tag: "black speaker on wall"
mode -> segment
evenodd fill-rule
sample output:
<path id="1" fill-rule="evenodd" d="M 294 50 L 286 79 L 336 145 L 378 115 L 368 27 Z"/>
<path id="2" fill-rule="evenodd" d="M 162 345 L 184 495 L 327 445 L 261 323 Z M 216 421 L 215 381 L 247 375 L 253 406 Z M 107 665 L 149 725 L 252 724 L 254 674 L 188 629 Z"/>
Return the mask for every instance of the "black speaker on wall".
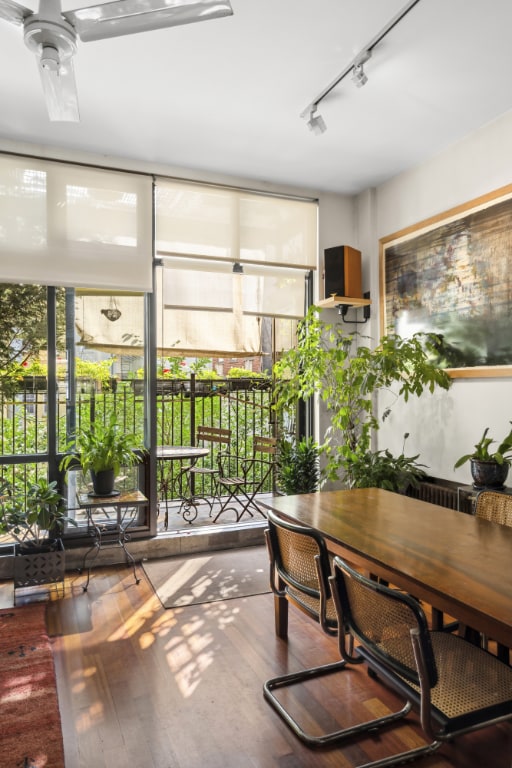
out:
<path id="1" fill-rule="evenodd" d="M 362 287 L 361 252 L 349 246 L 342 245 L 324 249 L 324 298 L 329 298 L 333 295 L 342 297 L 363 298 Z"/>

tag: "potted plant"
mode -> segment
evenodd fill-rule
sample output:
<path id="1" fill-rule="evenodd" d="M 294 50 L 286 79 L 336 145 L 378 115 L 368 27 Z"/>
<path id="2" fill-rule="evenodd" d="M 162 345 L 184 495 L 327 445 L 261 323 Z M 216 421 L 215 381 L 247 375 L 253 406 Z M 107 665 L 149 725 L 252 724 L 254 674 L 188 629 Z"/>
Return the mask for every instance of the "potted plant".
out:
<path id="1" fill-rule="evenodd" d="M 352 480 L 351 487 L 360 488 L 377 487 L 404 494 L 410 488 L 417 488 L 419 484 L 427 475 L 423 468 L 426 466 L 417 462 L 419 454 L 409 457 L 405 455 L 405 442 L 409 435 L 407 432 L 404 436 L 404 442 L 402 452 L 399 456 L 395 456 L 387 449 L 366 452 L 356 451 L 347 461 L 349 468 L 349 474 Z"/>
<path id="2" fill-rule="evenodd" d="M 277 473 L 277 483 L 280 491 L 286 495 L 305 493 L 311 493 L 317 491 L 319 482 L 319 455 L 318 446 L 312 437 L 303 437 L 299 441 L 283 438 L 279 441 L 276 461 Z"/>
<path id="3" fill-rule="evenodd" d="M 475 445 L 473 451 L 460 457 L 454 465 L 454 469 L 460 468 L 465 462 L 470 461 L 471 473 L 473 480 L 474 489 L 493 488 L 503 488 L 512 460 L 512 429 L 493 452 L 490 446 L 497 441 L 492 438 L 488 437 L 489 427 L 486 427 L 480 439 Z"/>
<path id="4" fill-rule="evenodd" d="M 63 497 L 57 489 L 56 481 L 49 482 L 45 479 L 40 479 L 28 486 L 26 493 L 20 491 L 7 482 L 3 483 L 0 490 L 0 532 L 11 536 L 15 542 L 14 573 L 14 588 L 19 588 L 64 581 L 65 563 L 64 549 L 60 535 L 66 522 L 75 525 L 75 521 L 68 517 Z"/>
<path id="5" fill-rule="evenodd" d="M 357 333 L 347 333 L 342 323 L 326 323 L 321 319 L 319 308 L 313 305 L 298 326 L 296 347 L 286 351 L 274 366 L 276 400 L 274 406 L 282 418 L 294 419 L 298 403 L 317 395 L 325 406 L 329 419 L 320 451 L 324 461 L 322 480 L 341 481 L 347 486 L 354 487 L 355 458 L 370 454 L 373 433 L 381 426 L 375 410 L 375 395 L 384 390 L 395 392 L 396 398 L 407 402 L 411 397 L 434 391 L 436 387 L 447 389 L 452 385 L 447 373 L 436 366 L 431 360 L 437 339 L 436 334 L 418 333 L 407 339 L 395 334 L 384 335 L 373 349 L 369 344 L 370 340 Z M 381 415 L 382 420 L 388 417 L 392 408 L 386 408 Z"/>
<path id="6" fill-rule="evenodd" d="M 119 474 L 121 467 L 130 467 L 141 461 L 143 457 L 135 451 L 139 447 L 135 435 L 124 431 L 116 420 L 114 413 L 106 423 L 97 419 L 86 428 L 81 430 L 77 435 L 66 447 L 67 453 L 62 460 L 60 466 L 60 470 L 67 470 L 79 463 L 85 476 L 90 471 L 93 487 L 93 495 L 103 497 L 120 493 L 114 489 L 115 477 Z"/>

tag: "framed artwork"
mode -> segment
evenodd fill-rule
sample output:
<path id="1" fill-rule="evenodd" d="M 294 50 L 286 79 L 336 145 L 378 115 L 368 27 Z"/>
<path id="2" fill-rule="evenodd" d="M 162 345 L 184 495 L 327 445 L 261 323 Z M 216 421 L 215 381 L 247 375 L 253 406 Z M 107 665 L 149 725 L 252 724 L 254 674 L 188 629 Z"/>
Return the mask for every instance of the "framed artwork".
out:
<path id="1" fill-rule="evenodd" d="M 406 338 L 418 331 L 435 332 L 439 338 L 436 363 L 454 377 L 483 377 L 512 376 L 512 185 L 503 188 L 380 240 L 380 286 L 381 330 L 383 334 L 394 332 Z"/>

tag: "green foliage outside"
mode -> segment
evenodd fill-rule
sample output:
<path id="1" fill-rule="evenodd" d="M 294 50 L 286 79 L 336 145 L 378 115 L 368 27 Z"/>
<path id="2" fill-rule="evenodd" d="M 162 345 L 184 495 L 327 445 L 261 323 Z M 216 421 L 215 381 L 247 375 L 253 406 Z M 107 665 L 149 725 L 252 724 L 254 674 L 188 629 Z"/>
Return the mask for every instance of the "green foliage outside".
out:
<path id="1" fill-rule="evenodd" d="M 274 367 L 276 408 L 281 418 L 293 418 L 299 400 L 307 400 L 317 394 L 324 403 L 330 419 L 320 450 L 325 460 L 323 479 L 334 480 L 341 479 L 351 488 L 361 481 L 361 473 L 356 474 L 355 467 L 364 467 L 371 449 L 372 434 L 381 424 L 374 410 L 374 397 L 380 391 L 387 390 L 395 392 L 396 400 L 408 401 L 410 397 L 434 392 L 436 388 L 448 389 L 451 384 L 448 374 L 430 362 L 436 338 L 429 334 L 418 333 L 408 339 L 392 334 L 383 337 L 374 349 L 369 346 L 370 339 L 355 333 L 347 333 L 342 323 L 333 324 L 322 321 L 319 308 L 313 306 L 299 326 L 297 347 L 286 352 Z M 392 410 L 388 407 L 381 417 L 386 418 Z"/>
<path id="2" fill-rule="evenodd" d="M 234 379 L 243 378 L 256 378 L 265 379 L 269 377 L 265 373 L 257 372 L 252 371 L 247 369 L 236 367 L 232 367 L 228 372 L 227 376 Z"/>

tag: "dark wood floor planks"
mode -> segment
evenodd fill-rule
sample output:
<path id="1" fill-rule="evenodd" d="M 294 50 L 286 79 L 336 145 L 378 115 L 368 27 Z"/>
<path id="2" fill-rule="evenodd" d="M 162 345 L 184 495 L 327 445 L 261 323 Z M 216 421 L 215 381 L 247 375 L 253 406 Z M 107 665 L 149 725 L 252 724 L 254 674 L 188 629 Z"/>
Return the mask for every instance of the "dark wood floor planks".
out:
<path id="1" fill-rule="evenodd" d="M 327 750 L 315 751 L 302 746 L 263 699 L 262 684 L 265 679 L 286 670 L 338 659 L 336 641 L 323 635 L 317 625 L 291 609 L 288 644 L 274 636 L 273 597 L 269 594 L 165 611 L 144 576 L 137 587 L 129 570 L 117 567 L 94 570 L 88 593 L 81 591 L 82 576 L 67 576 L 65 599 L 48 601 L 47 620 L 54 649 L 65 744 L 66 768 L 110 768 L 115 765 L 137 768 L 348 768 L 422 742 L 415 716 L 401 728 Z M 317 717 L 328 730 L 400 706 L 396 697 L 360 668 L 311 683 L 285 696 L 314 729 Z M 512 768 L 512 725 L 504 725 L 460 738 L 455 744 L 445 745 L 437 755 L 415 763 L 423 768 Z M 0 588 L 0 605 L 12 604 L 12 591 L 5 581 Z"/>

